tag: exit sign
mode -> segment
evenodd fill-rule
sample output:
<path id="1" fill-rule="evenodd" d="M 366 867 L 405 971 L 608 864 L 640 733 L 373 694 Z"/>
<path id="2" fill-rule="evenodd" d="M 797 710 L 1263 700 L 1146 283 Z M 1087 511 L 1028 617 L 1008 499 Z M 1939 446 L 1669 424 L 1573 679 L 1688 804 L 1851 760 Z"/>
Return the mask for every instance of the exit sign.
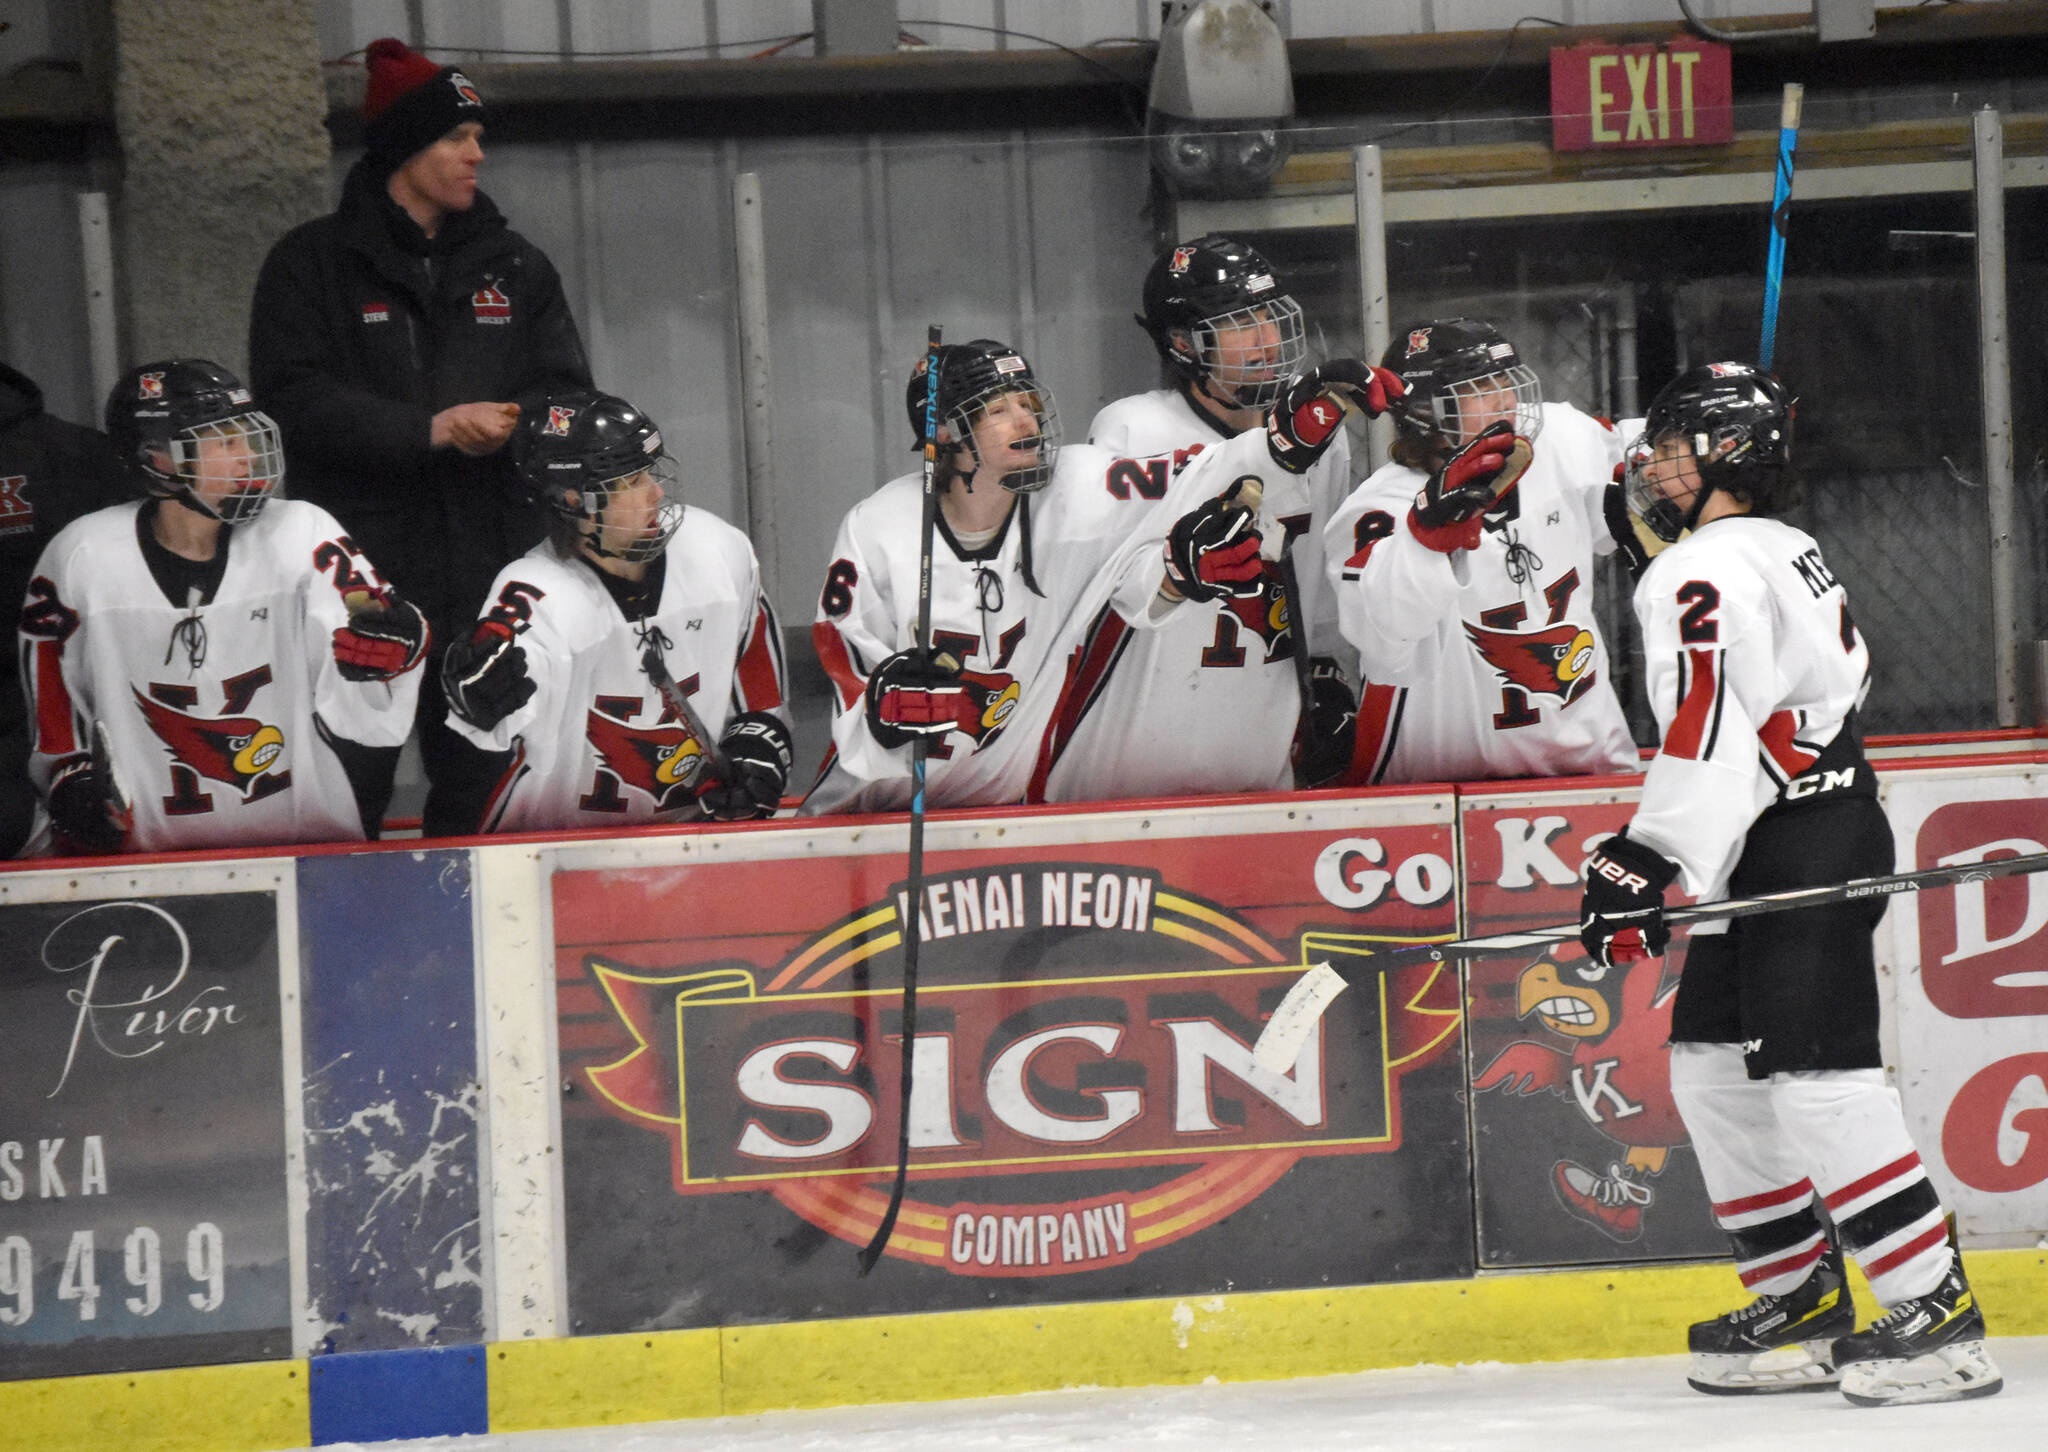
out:
<path id="1" fill-rule="evenodd" d="M 1728 46 L 1686 38 L 1662 44 L 1612 45 L 1589 43 L 1550 50 L 1553 149 L 1567 151 L 1694 146 L 1733 140 L 1731 61 Z"/>

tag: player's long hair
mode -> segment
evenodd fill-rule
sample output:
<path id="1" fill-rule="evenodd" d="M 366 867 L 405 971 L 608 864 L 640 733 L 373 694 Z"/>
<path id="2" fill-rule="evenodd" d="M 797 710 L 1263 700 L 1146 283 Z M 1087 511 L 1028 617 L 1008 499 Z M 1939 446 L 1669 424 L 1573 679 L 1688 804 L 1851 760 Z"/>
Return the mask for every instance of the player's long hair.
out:
<path id="1" fill-rule="evenodd" d="M 1717 489 L 1735 500 L 1749 505 L 1749 512 L 1756 517 L 1780 518 L 1790 513 L 1803 502 L 1803 491 L 1797 469 L 1790 463 L 1758 463 L 1739 470 L 1705 466 L 1701 475 Z"/>

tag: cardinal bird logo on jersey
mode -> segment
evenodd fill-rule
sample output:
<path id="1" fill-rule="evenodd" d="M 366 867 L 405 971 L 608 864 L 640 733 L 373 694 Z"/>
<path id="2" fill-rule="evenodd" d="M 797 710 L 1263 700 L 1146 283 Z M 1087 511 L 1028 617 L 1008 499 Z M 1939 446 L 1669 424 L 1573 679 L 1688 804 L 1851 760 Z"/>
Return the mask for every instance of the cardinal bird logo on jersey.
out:
<path id="1" fill-rule="evenodd" d="M 1534 695 L 1550 695 L 1568 706 L 1591 688 L 1598 676 L 1593 666 L 1597 651 L 1591 631 L 1569 621 L 1540 631 L 1525 633 L 1490 629 L 1464 624 L 1467 635 L 1484 659 L 1495 669 L 1504 684 L 1517 686 Z"/>
<path id="2" fill-rule="evenodd" d="M 1014 676 L 1007 673 L 963 670 L 958 679 L 967 688 L 970 701 L 979 714 L 973 724 L 962 721 L 957 727 L 973 739 L 978 747 L 994 739 L 1008 722 L 1021 697 L 1021 689 Z"/>
<path id="3" fill-rule="evenodd" d="M 694 801 L 693 787 L 702 773 L 705 758 L 702 747 L 680 723 L 638 728 L 594 708 L 587 712 L 586 735 L 599 757 L 599 768 L 616 777 L 621 784 L 651 797 L 656 812 L 682 808 Z"/>
<path id="4" fill-rule="evenodd" d="M 151 728 L 178 763 L 205 779 L 239 790 L 245 803 L 256 801 L 289 788 L 290 772 L 281 768 L 286 758 L 286 740 L 280 729 L 251 716 L 212 718 L 191 715 L 134 690 L 134 698 Z"/>
<path id="5" fill-rule="evenodd" d="M 1509 1094 L 1548 1092 L 1571 1100 L 1592 1128 L 1622 1149 L 1619 1161 L 1592 1168 L 1564 1158 L 1553 1163 L 1550 1180 L 1561 1208 L 1617 1242 L 1631 1242 L 1641 1235 L 1643 1213 L 1654 1201 L 1654 1189 L 1646 1180 L 1663 1172 L 1671 1150 L 1688 1141 L 1669 1088 L 1668 1043 L 1677 980 L 1665 985 L 1662 960 L 1647 960 L 1613 970 L 1584 959 L 1564 964 L 1545 957 L 1524 970 L 1516 982 L 1517 1015 L 1548 1030 L 1546 1042 L 1528 1038 L 1508 1044 L 1473 1080 L 1475 1092 L 1498 1089 Z"/>
<path id="6" fill-rule="evenodd" d="M 1244 630 L 1258 637 L 1265 647 L 1263 659 L 1268 662 L 1293 658 L 1293 640 L 1287 601 L 1275 564 L 1268 560 L 1264 565 L 1261 594 L 1247 597 L 1227 597 L 1218 602 L 1219 607 L 1238 621 Z"/>

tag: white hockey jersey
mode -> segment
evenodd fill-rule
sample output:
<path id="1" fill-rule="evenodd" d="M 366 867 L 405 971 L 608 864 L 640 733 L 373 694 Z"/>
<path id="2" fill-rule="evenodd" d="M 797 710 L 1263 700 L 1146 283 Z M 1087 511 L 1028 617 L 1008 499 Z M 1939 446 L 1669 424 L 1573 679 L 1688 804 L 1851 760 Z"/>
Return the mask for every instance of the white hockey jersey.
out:
<path id="1" fill-rule="evenodd" d="M 1662 739 L 1627 834 L 1681 864 L 1686 890 L 1701 900 L 1723 897 L 1753 821 L 1776 800 L 1796 800 L 1852 786 L 1847 773 L 1813 770 L 1868 692 L 1869 651 L 1850 614 L 1846 592 L 1828 569 L 1813 538 L 1781 520 L 1725 515 L 1657 554 L 1638 583 L 1633 602 L 1644 634 L 1647 687 Z"/>
<path id="2" fill-rule="evenodd" d="M 489 613 L 514 630 L 537 690 L 524 704 L 486 732 L 450 713 L 449 725 L 482 750 L 513 755 L 482 817 L 485 832 L 573 829 L 603 831 L 654 820 L 693 820 L 702 751 L 644 671 L 642 653 L 652 643 L 714 739 L 740 711 L 767 711 L 790 724 L 780 631 L 760 587 L 757 558 L 743 533 L 707 512 L 692 507 L 666 549 L 660 597 L 651 616 L 630 622 L 594 567 L 580 558 L 565 558 L 547 541 L 504 568 L 496 578 Z"/>
<path id="3" fill-rule="evenodd" d="M 1624 442 L 1616 431 L 1567 404 L 1548 403 L 1530 467 L 1517 485 L 1518 517 L 1500 528 L 1489 524 L 1477 549 L 1444 554 L 1420 543 L 1406 523 L 1424 475 L 1392 462 L 1371 475 L 1337 510 L 1325 532 L 1326 553 L 1344 635 L 1358 650 L 1363 689 L 1352 781 L 1361 784 L 1624 772 L 1638 769 L 1639 757 L 1611 682 L 1608 655 L 1593 610 L 1593 558 L 1614 548 L 1601 511 Z"/>
<path id="4" fill-rule="evenodd" d="M 1349 487 L 1350 443 L 1343 433 L 1305 476 L 1268 466 L 1259 472 L 1265 487 L 1259 522 L 1268 569 L 1259 597 L 1188 603 L 1153 631 L 1134 631 L 1111 611 L 1091 623 L 1067 709 L 1053 727 L 1043 799 L 1054 802 L 1286 789 L 1293 785 L 1290 757 L 1302 699 L 1295 655 L 1298 641 L 1282 587 L 1281 552 L 1288 551 L 1312 655 L 1336 655 L 1340 646 L 1334 598 L 1323 568 L 1322 527 Z M 1123 458 L 1142 459 L 1195 445 L 1212 447 L 1228 437 L 1177 389 L 1162 389 L 1114 401 L 1091 424 L 1090 441 Z"/>
<path id="5" fill-rule="evenodd" d="M 942 524 L 935 539 L 932 587 L 933 643 L 964 660 L 963 679 L 982 694 L 985 711 L 978 735 L 954 732 L 928 746 L 926 801 L 931 806 L 1001 805 L 1025 801 L 1042 790 L 1041 753 L 1047 726 L 1062 710 L 1087 625 L 1107 608 L 1142 631 L 1190 606 L 1157 609 L 1165 535 L 1173 520 L 1244 474 L 1277 475 L 1260 430 L 1210 449 L 1143 461 L 1122 459 L 1086 444 L 1062 448 L 1050 485 L 1021 499 L 998 535 L 978 550 L 965 550 Z M 803 809 L 806 814 L 903 809 L 910 798 L 911 747 L 883 748 L 867 729 L 865 680 L 879 662 L 915 642 L 922 477 L 913 473 L 892 481 L 855 505 L 841 523 L 813 629 L 815 646 L 839 697 L 832 752 Z M 1025 579 L 1026 549 L 1036 593 Z"/>
<path id="6" fill-rule="evenodd" d="M 303 501 L 273 500 L 258 517 L 223 534 L 227 562 L 209 603 L 174 605 L 153 576 L 138 539 L 142 502 L 118 505 L 84 517 L 63 530 L 44 551 L 29 588 L 20 629 L 24 684 L 35 735 L 30 774 L 45 793 L 57 768 L 92 749 L 93 725 L 105 725 L 115 778 L 133 809 L 132 849 L 147 851 L 362 840 L 367 835 L 343 759 L 350 747 L 397 748 L 411 729 L 422 674 L 418 665 L 393 681 L 355 682 L 342 677 L 333 654 L 333 632 L 348 621 L 343 593 L 384 584 L 327 511 Z"/>

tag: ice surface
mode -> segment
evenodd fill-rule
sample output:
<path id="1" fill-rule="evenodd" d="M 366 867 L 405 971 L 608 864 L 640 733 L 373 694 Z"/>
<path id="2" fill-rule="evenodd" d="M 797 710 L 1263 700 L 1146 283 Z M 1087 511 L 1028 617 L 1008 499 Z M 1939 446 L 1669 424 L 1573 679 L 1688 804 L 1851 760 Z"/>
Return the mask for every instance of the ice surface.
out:
<path id="1" fill-rule="evenodd" d="M 1684 1356 L 1521 1365 L 1421 1367 L 1287 1381 L 1122 1390 L 1073 1390 L 973 1401 L 890 1405 L 628 1426 L 371 1444 L 379 1452 L 734 1452 L 738 1449 L 799 1449 L 803 1452 L 952 1452 L 960 1449 L 1128 1448 L 1223 1452 L 1227 1449 L 1513 1452 L 1517 1449 L 1636 1449 L 1640 1452 L 1723 1452 L 1727 1449 L 1878 1452 L 2040 1452 L 2048 1447 L 2048 1337 L 1992 1339 L 1991 1351 L 2006 1376 L 2005 1390 L 1990 1398 L 1929 1406 L 1858 1410 L 1832 1390 L 1761 1397 L 1705 1397 L 1686 1388 Z"/>

